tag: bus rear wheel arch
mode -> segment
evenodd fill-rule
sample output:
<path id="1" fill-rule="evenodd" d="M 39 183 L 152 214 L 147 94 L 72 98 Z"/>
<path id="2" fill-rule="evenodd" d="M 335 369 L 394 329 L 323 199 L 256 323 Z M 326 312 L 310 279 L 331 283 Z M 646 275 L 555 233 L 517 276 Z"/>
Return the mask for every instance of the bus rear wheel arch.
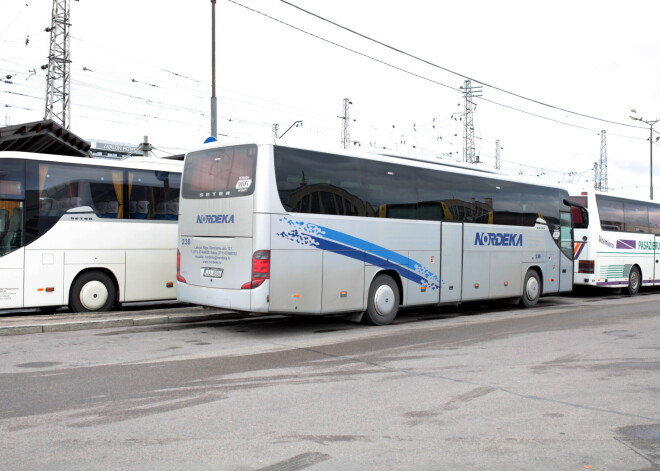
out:
<path id="1" fill-rule="evenodd" d="M 631 269 L 628 280 L 628 285 L 626 288 L 626 293 L 631 296 L 637 295 L 640 289 L 642 282 L 641 272 L 639 267 L 635 264 Z"/>
<path id="2" fill-rule="evenodd" d="M 522 289 L 522 295 L 520 301 L 520 306 L 528 308 L 532 307 L 537 304 L 542 292 L 542 286 L 539 274 L 535 269 L 529 267 L 524 279 Z"/>
<path id="3" fill-rule="evenodd" d="M 367 309 L 362 318 L 362 322 L 369 325 L 386 325 L 392 322 L 397 315 L 400 303 L 401 296 L 401 292 L 398 282 L 389 275 L 381 273 L 374 278 L 369 289 L 367 304 Z"/>
<path id="4" fill-rule="evenodd" d="M 110 311 L 115 304 L 117 299 L 117 288 L 111 276 L 102 271 L 96 270 L 92 270 L 81 273 L 77 276 L 72 284 L 69 299 L 69 308 L 75 312 L 97 312 Z"/>

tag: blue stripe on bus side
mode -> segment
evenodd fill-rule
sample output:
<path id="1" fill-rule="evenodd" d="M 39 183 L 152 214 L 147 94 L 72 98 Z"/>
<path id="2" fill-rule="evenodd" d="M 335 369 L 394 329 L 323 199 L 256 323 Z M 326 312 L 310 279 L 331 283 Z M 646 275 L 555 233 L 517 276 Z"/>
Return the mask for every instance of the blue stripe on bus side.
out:
<path id="1" fill-rule="evenodd" d="M 437 275 L 426 268 L 420 263 L 386 248 L 359 238 L 313 223 L 298 221 L 285 217 L 279 220 L 294 228 L 288 232 L 277 233 L 278 236 L 288 239 L 301 245 L 314 246 L 335 252 L 353 258 L 350 251 L 357 249 L 357 253 L 364 254 L 364 261 L 383 268 L 395 268 L 403 276 L 417 283 L 425 285 L 434 290 L 440 288 L 440 281 Z M 330 245 L 319 247 L 324 242 L 328 244 L 335 242 L 337 249 L 329 249 Z"/>
<path id="2" fill-rule="evenodd" d="M 321 226 L 317 226 L 325 232 L 325 237 L 343 244 L 357 248 L 367 253 L 382 252 L 387 258 L 398 265 L 409 266 L 418 262 L 416 262 L 395 252 L 367 241 L 356 237 Z"/>
<path id="3" fill-rule="evenodd" d="M 329 240 L 310 235 L 318 244 L 317 248 L 344 256 L 362 261 L 366 263 L 388 269 L 393 269 L 398 272 L 400 276 L 421 285 L 427 285 L 432 289 L 437 289 L 439 286 L 435 280 L 430 280 L 411 270 L 407 266 L 403 266 L 395 263 L 391 260 L 382 258 L 363 251 L 352 249 L 351 247 Z M 420 266 L 416 262 L 415 265 Z"/>

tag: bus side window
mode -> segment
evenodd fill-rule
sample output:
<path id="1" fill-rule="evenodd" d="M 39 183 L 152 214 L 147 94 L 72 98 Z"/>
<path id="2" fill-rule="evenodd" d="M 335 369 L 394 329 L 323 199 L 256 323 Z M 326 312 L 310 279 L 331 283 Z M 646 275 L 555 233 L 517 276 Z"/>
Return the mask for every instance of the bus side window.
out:
<path id="1" fill-rule="evenodd" d="M 601 228 L 606 231 L 623 231 L 624 223 L 623 202 L 609 200 L 597 197 L 598 207 L 601 224 Z"/>
<path id="2" fill-rule="evenodd" d="M 660 207 L 652 206 L 650 204 L 648 209 L 649 215 L 649 224 L 651 233 L 656 235 L 660 235 Z"/>
<path id="3" fill-rule="evenodd" d="M 625 202 L 624 207 L 625 231 L 630 232 L 645 233 L 649 233 L 649 222 L 647 206 L 642 204 L 637 204 Z"/>
<path id="4" fill-rule="evenodd" d="M 178 220 L 178 203 L 180 187 L 180 175 L 170 172 L 142 170 L 130 171 L 128 176 L 129 186 L 129 202 L 128 206 L 129 210 L 128 217 L 131 219 Z"/>

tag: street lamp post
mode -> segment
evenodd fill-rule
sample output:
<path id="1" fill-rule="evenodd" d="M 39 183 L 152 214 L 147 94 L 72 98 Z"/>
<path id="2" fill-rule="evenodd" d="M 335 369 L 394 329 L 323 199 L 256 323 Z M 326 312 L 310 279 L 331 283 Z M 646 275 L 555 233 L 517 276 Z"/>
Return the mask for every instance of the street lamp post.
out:
<path id="1" fill-rule="evenodd" d="M 629 117 L 635 121 L 639 121 L 649 125 L 650 129 L 649 141 L 650 145 L 650 200 L 653 200 L 653 127 L 660 119 L 652 120 L 646 120 L 640 117 L 636 117 L 632 115 Z M 631 112 L 635 113 L 634 108 Z"/>
<path id="2" fill-rule="evenodd" d="M 211 47 L 212 51 L 212 85 L 211 108 L 211 136 L 216 139 L 217 136 L 217 108 L 216 85 L 216 67 L 215 36 L 215 12 L 216 0 L 211 0 L 212 8 L 212 43 Z"/>

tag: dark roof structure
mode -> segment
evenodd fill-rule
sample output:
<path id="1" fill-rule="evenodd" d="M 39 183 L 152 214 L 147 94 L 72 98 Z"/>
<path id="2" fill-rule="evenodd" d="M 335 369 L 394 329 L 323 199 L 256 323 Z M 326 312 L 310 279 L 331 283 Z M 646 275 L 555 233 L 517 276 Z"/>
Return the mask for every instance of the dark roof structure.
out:
<path id="1" fill-rule="evenodd" d="M 35 122 L 4 127 L 0 127 L 0 151 L 13 151 L 43 153 L 61 155 L 84 157 L 88 157 L 91 144 L 50 119 Z"/>

